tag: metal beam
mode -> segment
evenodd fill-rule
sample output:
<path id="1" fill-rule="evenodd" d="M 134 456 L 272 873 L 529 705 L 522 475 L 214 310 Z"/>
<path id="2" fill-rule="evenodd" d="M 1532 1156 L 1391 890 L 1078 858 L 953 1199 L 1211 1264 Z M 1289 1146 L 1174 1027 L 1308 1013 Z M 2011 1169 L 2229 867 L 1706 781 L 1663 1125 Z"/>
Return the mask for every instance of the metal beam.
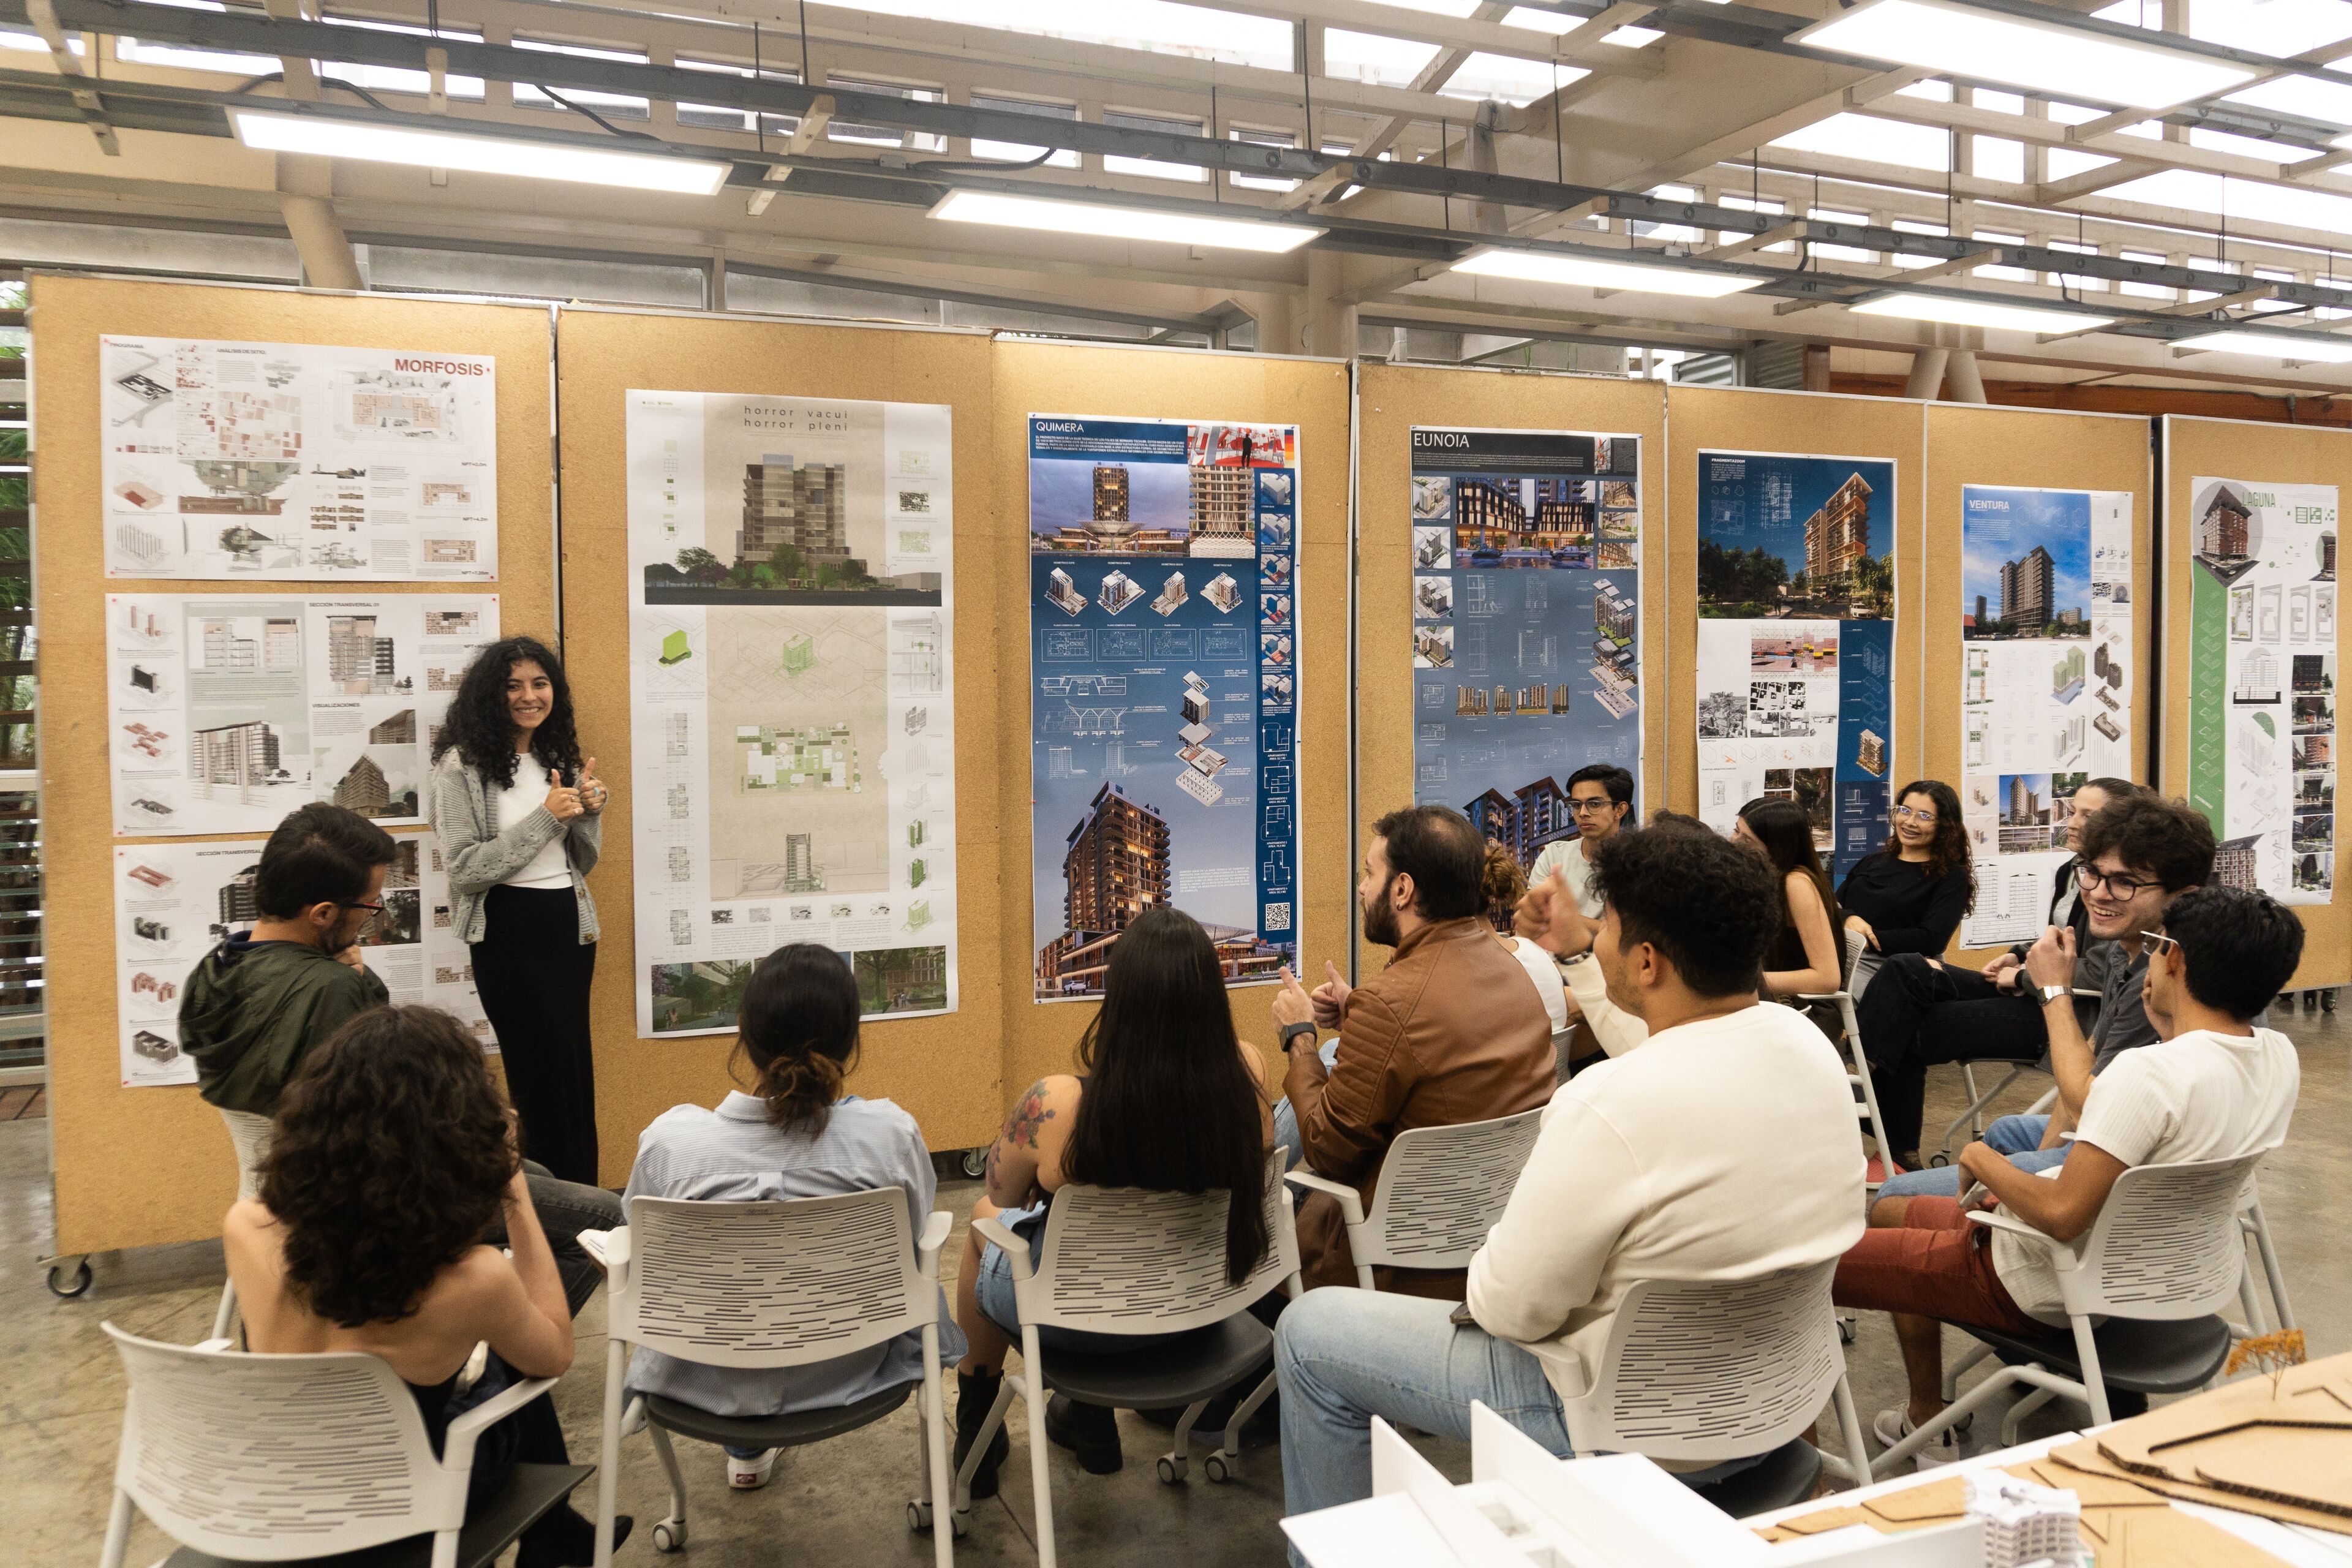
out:
<path id="1" fill-rule="evenodd" d="M 116 132 L 108 120 L 93 79 L 83 69 L 81 61 L 74 53 L 51 0 L 25 0 L 26 19 L 47 45 L 59 77 L 64 79 L 77 110 L 107 156 L 119 156 L 121 151 Z"/>

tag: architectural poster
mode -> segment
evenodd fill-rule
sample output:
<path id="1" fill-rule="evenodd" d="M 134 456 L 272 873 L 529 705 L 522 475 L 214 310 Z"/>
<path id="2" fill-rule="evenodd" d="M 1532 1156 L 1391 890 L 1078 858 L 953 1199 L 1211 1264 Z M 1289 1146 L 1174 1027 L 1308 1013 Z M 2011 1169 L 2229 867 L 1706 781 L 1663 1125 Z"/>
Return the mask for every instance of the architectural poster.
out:
<path id="1" fill-rule="evenodd" d="M 2131 711 L 2136 687 L 2132 625 L 2132 494 L 1967 485 L 1962 487 L 1962 805 L 1979 887 L 1975 908 L 1962 923 L 1962 946 L 1990 946 L 2033 939 L 2046 921 L 2053 874 L 2066 862 L 2074 790 L 2093 776 L 2135 776 Z"/>
<path id="2" fill-rule="evenodd" d="M 497 579 L 495 360 L 432 351 L 102 336 L 100 345 L 103 531 L 108 576 L 192 579 L 491 581 Z"/>
<path id="3" fill-rule="evenodd" d="M 1727 831 L 1744 803 L 1759 795 L 1791 798 L 1807 809 L 1825 867 L 1839 879 L 1889 834 L 1895 464 L 1885 459 L 1704 451 L 1697 455 L 1699 498 L 1697 668 L 1700 816 Z"/>
<path id="4" fill-rule="evenodd" d="M 2336 487 L 2199 477 L 2190 486 L 2191 605 L 2189 803 L 2206 814 L 2220 842 L 2215 879 L 2229 885 L 2261 889 L 2287 903 L 2326 903 L 2332 899 L 2336 746 L 2338 492 Z"/>
<path id="5" fill-rule="evenodd" d="M 1229 984 L 1270 980 L 1298 953 L 1296 911 L 1297 817 L 1294 737 L 1299 648 L 1294 602 L 1299 472 L 1297 426 L 1031 416 L 1029 423 L 1034 996 L 1041 1002 L 1097 995 L 1117 936 L 1145 906 L 1172 902 L 1209 929 Z"/>
<path id="6" fill-rule="evenodd" d="M 632 390 L 625 395 L 637 1027 L 646 1037 L 717 1033 L 734 1028 L 745 981 L 760 957 L 792 942 L 825 943 L 853 969 L 867 1016 L 946 1013 L 957 1006 L 950 409 L 941 405 Z"/>
<path id="7" fill-rule="evenodd" d="M 1566 807 L 1566 779 L 1582 765 L 1611 762 L 1640 774 L 1641 726 L 1638 609 L 1642 516 L 1637 437 L 1415 427 L 1412 432 L 1412 574 L 1414 800 L 1458 808 L 1528 868 L 1544 847 L 1578 831 Z"/>
<path id="8" fill-rule="evenodd" d="M 177 1018 L 189 973 L 208 951 L 231 934 L 249 930 L 257 916 L 253 887 L 263 839 L 230 843 L 150 844 L 119 847 L 113 851 L 121 1073 L 123 1087 L 194 1083 L 194 1064 L 182 1053 Z M 453 1013 L 488 1047 L 495 1043 L 473 984 L 469 950 L 454 933 L 448 886 L 431 832 L 396 834 L 397 857 L 385 874 L 384 911 L 363 929 L 358 942 L 365 964 L 385 983 L 394 1005 L 426 1004 Z"/>
<path id="9" fill-rule="evenodd" d="M 478 647 L 499 637 L 499 598 L 493 595 L 401 595 L 362 599 L 197 595 L 157 592 L 108 595 L 107 623 L 113 831 L 119 837 L 267 833 L 291 809 L 313 800 L 332 801 L 388 825 L 423 821 L 432 741 L 460 677 Z"/>

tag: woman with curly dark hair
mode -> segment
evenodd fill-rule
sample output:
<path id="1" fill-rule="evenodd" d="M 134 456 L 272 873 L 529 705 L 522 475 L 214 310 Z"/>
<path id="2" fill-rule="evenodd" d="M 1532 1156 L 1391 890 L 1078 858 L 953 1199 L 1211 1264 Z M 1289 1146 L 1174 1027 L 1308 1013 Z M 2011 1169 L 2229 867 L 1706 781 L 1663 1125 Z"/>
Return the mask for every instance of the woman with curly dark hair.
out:
<path id="1" fill-rule="evenodd" d="M 1954 937 L 1963 915 L 1972 909 L 1977 888 L 1958 795 L 1942 781 L 1920 780 L 1906 784 L 1896 795 L 1890 837 L 1877 850 L 1856 864 L 1838 889 L 1837 903 L 1844 912 L 1844 929 L 1861 931 L 1868 948 L 1851 989 L 1859 994 L 1879 959 L 1901 952 L 1939 957 Z"/>
<path id="2" fill-rule="evenodd" d="M 564 1181 L 593 1185 L 599 1182 L 589 1003 L 598 926 L 585 877 L 597 862 L 606 789 L 580 751 L 568 685 L 555 653 L 533 637 L 514 636 L 485 647 L 465 672 L 436 739 L 428 812 L 450 884 L 455 932 L 470 945 L 476 987 L 500 1045 L 509 1094 L 520 1118 L 525 1152 Z"/>
<path id="3" fill-rule="evenodd" d="M 224 1246 L 252 1352 L 366 1352 L 385 1360 L 412 1389 L 436 1453 L 452 1419 L 520 1378 L 560 1376 L 571 1364 L 574 1346 L 563 1284 L 527 1189 L 507 1110 L 485 1069 L 478 1043 L 449 1015 L 425 1006 L 381 1007 L 359 1016 L 310 1052 L 280 1100 L 258 1198 L 238 1201 L 224 1221 Z M 476 1448 L 468 1509 L 497 1496 L 517 1463 L 567 1463 L 552 1402 L 544 1395 L 487 1430 Z M 567 1506 L 546 1515 L 521 1537 L 520 1568 L 559 1568 L 593 1562 L 593 1526 Z M 490 1354 L 478 1377 L 466 1381 L 476 1343 L 487 1342 Z M 502 1221 L 511 1258 L 484 1240 Z"/>

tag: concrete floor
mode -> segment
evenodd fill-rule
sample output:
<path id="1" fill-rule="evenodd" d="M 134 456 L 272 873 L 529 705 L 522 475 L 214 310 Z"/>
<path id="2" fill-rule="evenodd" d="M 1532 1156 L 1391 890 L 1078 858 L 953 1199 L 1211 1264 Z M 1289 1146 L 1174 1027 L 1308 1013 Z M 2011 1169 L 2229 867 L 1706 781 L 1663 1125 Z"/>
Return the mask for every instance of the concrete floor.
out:
<path id="1" fill-rule="evenodd" d="M 102 1539 L 123 1397 L 118 1362 L 98 1326 L 104 1320 L 157 1340 L 194 1342 L 207 1334 L 223 1278 L 218 1244 L 194 1244 L 96 1258 L 96 1288 L 77 1301 L 54 1300 L 34 1265 L 52 1238 L 43 1123 L 0 1123 L 0 1490 L 12 1563 L 45 1565 L 89 1563 Z M 885 1422 L 824 1446 L 788 1453 L 766 1490 L 730 1495 L 718 1450 L 681 1441 L 692 1536 L 684 1562 L 711 1568 L 793 1561 L 851 1564 L 929 1563 L 930 1542 L 908 1532 L 903 1506 L 916 1488 L 917 1425 L 911 1403 Z M 1279 1457 L 1271 1445 L 1251 1450 L 1237 1481 L 1213 1488 L 1195 1466 L 1186 1485 L 1163 1488 L 1152 1472 L 1167 1435 L 1124 1415 L 1128 1465 L 1116 1478 L 1085 1476 L 1063 1449 L 1049 1449 L 1060 1548 L 1067 1562 L 1090 1565 L 1277 1563 L 1281 1549 Z M 2282 1021 L 2301 1049 L 2303 1089 L 2292 1139 L 2263 1175 L 2266 1206 L 2313 1355 L 2352 1349 L 2352 1254 L 2342 1242 L 2352 1192 L 2352 1020 L 2297 1014 Z M 1019 1405 L 1013 1452 L 1000 1499 L 976 1506 L 957 1558 L 969 1564 L 1034 1563 L 1035 1528 Z M 600 1294 L 578 1320 L 580 1354 L 556 1396 L 577 1460 L 593 1460 L 604 1373 L 604 1302 Z M 639 1534 L 618 1556 L 626 1564 L 657 1560 L 643 1531 L 666 1508 L 666 1486 L 647 1440 L 624 1443 L 619 1506 L 639 1519 Z M 1847 1357 L 1864 1416 L 1897 1400 L 1902 1378 L 1892 1334 L 1883 1318 L 1865 1320 Z M 1963 1106 L 1954 1071 L 1931 1075 L 1930 1135 Z M 129 1562 L 154 1563 L 171 1544 L 142 1519 L 133 1530 Z M 1466 1448 L 1430 1438 L 1421 1445 L 1447 1471 L 1467 1479 Z M 2028 1423 L 2029 1433 L 2060 1430 L 2081 1420 L 2053 1408 Z M 979 1192 L 974 1183 L 943 1186 L 941 1205 L 961 1211 Z M 1979 1420 L 1970 1450 L 1998 1441 L 1998 1420 Z M 2029 1081 L 1998 1110 L 2022 1109 L 2042 1089 Z M 961 1218 L 947 1264 L 961 1258 Z"/>

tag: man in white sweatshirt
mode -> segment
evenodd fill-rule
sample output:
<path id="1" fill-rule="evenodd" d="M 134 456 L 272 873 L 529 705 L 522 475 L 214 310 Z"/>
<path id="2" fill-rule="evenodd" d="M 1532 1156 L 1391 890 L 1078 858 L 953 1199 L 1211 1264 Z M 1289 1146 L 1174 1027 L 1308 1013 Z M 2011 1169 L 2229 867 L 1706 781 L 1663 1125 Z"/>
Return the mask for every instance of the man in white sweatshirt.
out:
<path id="1" fill-rule="evenodd" d="M 1967 1208 L 1993 1206 L 2063 1243 L 2093 1227 L 2116 1180 L 2131 1166 L 2238 1158 L 2283 1142 L 2299 1090 L 2299 1061 L 2285 1037 L 2252 1023 L 2294 973 L 2305 940 L 2301 921 L 2265 895 L 2213 885 L 2180 893 L 2163 910 L 2160 930 L 2146 932 L 2145 1008 L 2159 1041 L 2122 1052 L 2089 1083 L 2071 1153 L 2054 1169 L 2022 1170 L 1982 1142 L 1970 1143 L 1958 1161 L 1964 1174 L 1987 1189 L 1975 1203 L 1926 1195 L 1880 1200 L 1870 1215 L 1872 1227 L 1841 1262 L 1833 1289 L 1840 1306 L 1888 1310 L 1901 1342 L 1910 1390 L 1908 1407 L 1882 1412 L 1874 1426 L 1889 1447 L 1943 1411 L 1941 1324 L 1948 1321 L 2029 1336 L 2065 1331 L 2068 1321 L 2049 1250 L 2024 1238 L 1968 1222 Z M 1958 1457 L 1949 1430 L 1919 1456 L 1922 1468 Z M 2072 957 L 2073 934 L 2054 927 L 2035 951 L 2053 946 Z M 2043 987 L 2053 1015 L 2072 1007 L 2065 985 Z"/>
<path id="2" fill-rule="evenodd" d="M 1865 1163 L 1850 1091 L 1836 1051 L 1803 1014 L 1759 1002 L 1761 964 L 1780 917 L 1777 880 L 1763 858 L 1696 825 L 1657 826 L 1605 840 L 1594 856 L 1606 910 L 1592 952 L 1611 1003 L 1647 1026 L 1639 1048 L 1587 1070 L 1558 1090 L 1503 1216 L 1470 1265 L 1466 1307 L 1350 1289 L 1313 1290 L 1286 1310 L 1276 1338 L 1287 1511 L 1302 1514 L 1370 1495 L 1370 1420 L 1376 1415 L 1434 1433 L 1467 1437 L 1471 1403 L 1484 1403 L 1555 1453 L 1570 1452 L 1560 1397 L 1589 1386 L 1618 1303 L 1637 1279 L 1738 1280 L 1839 1257 L 1861 1233 Z"/>

